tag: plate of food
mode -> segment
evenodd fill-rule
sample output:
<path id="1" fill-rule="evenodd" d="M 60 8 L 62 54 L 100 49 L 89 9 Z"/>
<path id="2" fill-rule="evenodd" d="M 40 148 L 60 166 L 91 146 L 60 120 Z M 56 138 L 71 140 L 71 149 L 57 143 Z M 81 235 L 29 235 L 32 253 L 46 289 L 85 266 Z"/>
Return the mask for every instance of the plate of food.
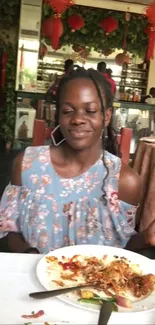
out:
<path id="1" fill-rule="evenodd" d="M 114 312 L 125 312 L 129 313 L 149 311 L 155 309 L 155 276 L 153 273 L 153 265 L 151 260 L 143 256 L 124 249 L 106 246 L 86 245 L 79 245 L 75 246 L 71 246 L 58 249 L 44 256 L 39 262 L 37 266 L 37 276 L 43 287 L 47 290 L 53 290 L 55 289 L 83 285 L 91 286 L 70 293 L 58 296 L 58 298 L 77 307 L 81 307 L 93 311 L 98 311 L 102 303 L 106 300 L 111 301 Z"/>

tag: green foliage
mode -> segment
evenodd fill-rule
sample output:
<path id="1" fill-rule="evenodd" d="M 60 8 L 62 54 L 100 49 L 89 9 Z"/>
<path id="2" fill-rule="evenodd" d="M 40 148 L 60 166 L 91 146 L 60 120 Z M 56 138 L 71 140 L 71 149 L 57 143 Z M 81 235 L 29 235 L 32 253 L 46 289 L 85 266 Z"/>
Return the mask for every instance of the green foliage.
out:
<path id="1" fill-rule="evenodd" d="M 92 8 L 84 6 L 72 6 L 64 13 L 62 17 L 64 26 L 64 33 L 60 39 L 60 43 L 62 46 L 69 45 L 79 45 L 84 46 L 90 50 L 93 48 L 95 51 L 100 52 L 106 48 L 114 49 L 115 48 L 121 49 L 123 47 L 124 33 L 126 21 L 125 20 L 125 13 L 109 10 L 96 8 Z M 145 50 L 146 52 L 148 38 L 144 31 L 147 24 L 147 19 L 142 15 L 132 14 L 129 24 L 127 40 L 127 50 L 133 54 L 137 54 L 143 58 L 145 57 Z M 119 28 L 115 31 L 111 33 L 107 36 L 103 30 L 100 26 L 101 20 L 111 15 L 116 18 L 119 22 Z M 77 31 L 72 32 L 70 27 L 68 26 L 67 19 L 71 14 L 80 14 L 84 18 L 85 22 L 85 26 L 81 29 Z M 53 13 L 51 9 L 48 5 L 43 5 L 43 20 L 52 15 Z M 50 44 L 49 40 L 46 41 Z"/>
<path id="2" fill-rule="evenodd" d="M 9 41 L 6 45 L 1 39 L 0 48 L 1 52 L 3 50 L 2 49 L 6 51 L 8 56 L 8 59 L 6 67 L 6 77 L 5 81 L 4 100 L 3 106 L 4 112 L 3 119 L 2 119 L 0 128 L 1 130 L 1 134 L 6 141 L 10 141 L 13 139 L 14 131 L 15 120 L 16 110 L 16 98 L 15 87 L 16 67 L 16 57 L 17 59 L 16 47 L 10 42 Z"/>
<path id="3" fill-rule="evenodd" d="M 0 0 L 0 23 L 4 25 L 5 28 L 13 26 L 17 26 L 17 25 L 19 22 L 19 16 L 20 4 L 20 0 L 7 0 L 9 1 L 4 0 Z"/>
<path id="4" fill-rule="evenodd" d="M 5 87 L 3 96 L 4 100 L 2 108 L 4 112 L 0 121 L 0 136 L 7 141 L 10 142 L 13 140 L 14 132 L 15 121 L 16 109 L 16 96 L 15 89 L 16 69 L 17 53 L 18 31 L 19 22 L 20 6 L 20 0 L 0 0 L 0 24 L 1 30 L 5 30 L 0 36 L 0 52 L 2 56 L 3 51 L 6 51 L 8 57 L 7 62 L 6 68 Z M 9 32 L 12 31 L 12 27 L 14 27 L 14 33 L 16 33 L 15 38 L 15 43 L 10 39 Z"/>

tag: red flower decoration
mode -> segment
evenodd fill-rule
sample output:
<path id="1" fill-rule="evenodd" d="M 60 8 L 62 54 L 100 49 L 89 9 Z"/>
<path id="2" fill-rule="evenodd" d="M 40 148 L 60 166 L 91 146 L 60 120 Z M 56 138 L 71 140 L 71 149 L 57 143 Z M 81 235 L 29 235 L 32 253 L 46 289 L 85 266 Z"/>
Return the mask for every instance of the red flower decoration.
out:
<path id="1" fill-rule="evenodd" d="M 114 17 L 110 16 L 111 17 L 108 17 L 102 20 L 100 24 L 102 28 L 103 28 L 107 35 L 108 34 L 109 34 L 114 31 L 118 28 L 118 19 L 117 21 Z"/>
<path id="2" fill-rule="evenodd" d="M 153 1 L 146 9 L 146 16 L 147 16 L 149 21 L 151 24 L 155 24 L 155 1 Z"/>
<path id="3" fill-rule="evenodd" d="M 71 27 L 73 31 L 77 30 L 83 27 L 84 27 L 84 19 L 79 15 L 71 15 L 68 19 L 68 23 L 70 27 Z"/>
<path id="4" fill-rule="evenodd" d="M 74 4 L 74 1 L 72 0 L 44 0 L 44 4 L 45 3 L 52 7 L 53 10 L 57 13 L 61 14 L 70 6 Z"/>
<path id="5" fill-rule="evenodd" d="M 129 55 L 124 52 L 122 53 L 118 53 L 120 54 L 116 55 L 115 60 L 116 64 L 120 66 L 121 66 L 125 63 L 129 63 L 130 59 Z"/>

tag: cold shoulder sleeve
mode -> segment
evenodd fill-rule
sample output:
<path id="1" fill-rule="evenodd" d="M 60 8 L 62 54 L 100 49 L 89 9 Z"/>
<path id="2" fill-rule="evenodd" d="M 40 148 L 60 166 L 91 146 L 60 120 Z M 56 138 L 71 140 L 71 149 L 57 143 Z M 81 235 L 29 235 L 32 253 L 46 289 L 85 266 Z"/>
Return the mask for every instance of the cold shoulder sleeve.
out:
<path id="1" fill-rule="evenodd" d="M 0 206 L 0 238 L 4 237 L 9 232 L 18 232 L 20 231 L 19 226 L 19 222 L 20 206 L 19 201 L 20 203 L 20 198 L 22 190 L 22 187 L 9 184 L 4 191 L 4 192 L 1 199 Z"/>

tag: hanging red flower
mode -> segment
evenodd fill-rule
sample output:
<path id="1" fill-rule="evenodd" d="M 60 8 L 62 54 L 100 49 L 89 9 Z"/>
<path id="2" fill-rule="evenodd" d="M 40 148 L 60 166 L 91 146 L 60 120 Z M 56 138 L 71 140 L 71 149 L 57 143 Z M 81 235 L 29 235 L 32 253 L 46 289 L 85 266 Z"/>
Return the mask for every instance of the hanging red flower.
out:
<path id="1" fill-rule="evenodd" d="M 63 25 L 60 16 L 54 15 L 54 16 L 47 18 L 43 23 L 42 28 L 42 32 L 44 36 L 50 38 L 51 42 L 51 47 L 52 45 L 53 49 L 57 50 L 59 46 L 59 38 L 62 36 L 63 32 Z"/>
<path id="2" fill-rule="evenodd" d="M 155 1 L 153 1 L 146 9 L 146 16 L 147 16 L 150 23 L 151 24 L 155 24 Z"/>
<path id="3" fill-rule="evenodd" d="M 63 25 L 61 19 L 61 14 L 70 6 L 74 4 L 73 0 L 44 0 L 44 4 L 45 3 L 52 7 L 52 8 L 55 12 L 55 14 L 52 18 L 52 26 L 53 30 L 51 31 L 51 35 L 50 37 L 51 41 L 51 45 L 54 50 L 57 50 L 59 46 L 59 39 L 63 32 Z"/>
<path id="4" fill-rule="evenodd" d="M 149 38 L 147 50 L 146 56 L 146 60 L 149 61 L 150 59 L 154 59 L 155 45 L 155 24 L 153 25 L 149 25 L 147 28 L 147 34 Z"/>
<path id="5" fill-rule="evenodd" d="M 106 35 L 107 35 L 114 31 L 118 28 L 118 19 L 117 21 L 114 17 L 110 16 L 111 17 L 104 18 L 101 22 L 100 24 L 102 28 L 103 28 L 106 33 Z"/>
<path id="6" fill-rule="evenodd" d="M 52 7 L 53 10 L 57 13 L 61 14 L 70 6 L 74 4 L 74 1 L 72 0 L 44 0 L 44 4 L 45 3 Z"/>
<path id="7" fill-rule="evenodd" d="M 72 31 L 75 31 L 83 27 L 84 27 L 84 20 L 81 16 L 77 14 L 78 15 L 71 15 L 68 19 L 68 24 L 72 29 Z"/>
<path id="8" fill-rule="evenodd" d="M 53 19 L 52 22 L 53 26 L 53 30 L 50 40 L 51 38 L 51 45 L 54 50 L 57 50 L 59 46 L 59 39 L 63 33 L 63 26 L 61 18 L 61 16 L 55 15 L 51 18 Z"/>
<path id="9" fill-rule="evenodd" d="M 42 28 L 42 32 L 45 37 L 51 38 L 53 31 L 53 17 L 50 17 L 48 18 L 43 21 Z"/>
<path id="10" fill-rule="evenodd" d="M 39 50 L 39 59 L 41 59 L 42 60 L 47 53 L 48 51 L 47 46 L 45 44 L 41 43 Z"/>
<path id="11" fill-rule="evenodd" d="M 125 52 L 121 53 L 120 53 L 116 55 L 115 60 L 116 64 L 120 66 L 121 66 L 125 63 L 127 63 L 128 64 L 130 60 L 130 59 L 129 55 Z"/>
<path id="12" fill-rule="evenodd" d="M 149 40 L 147 49 L 146 58 L 147 61 L 154 58 L 155 46 L 155 1 L 154 1 L 147 7 L 146 11 L 146 15 L 150 24 L 148 25 L 146 31 L 144 31 L 148 34 Z"/>

